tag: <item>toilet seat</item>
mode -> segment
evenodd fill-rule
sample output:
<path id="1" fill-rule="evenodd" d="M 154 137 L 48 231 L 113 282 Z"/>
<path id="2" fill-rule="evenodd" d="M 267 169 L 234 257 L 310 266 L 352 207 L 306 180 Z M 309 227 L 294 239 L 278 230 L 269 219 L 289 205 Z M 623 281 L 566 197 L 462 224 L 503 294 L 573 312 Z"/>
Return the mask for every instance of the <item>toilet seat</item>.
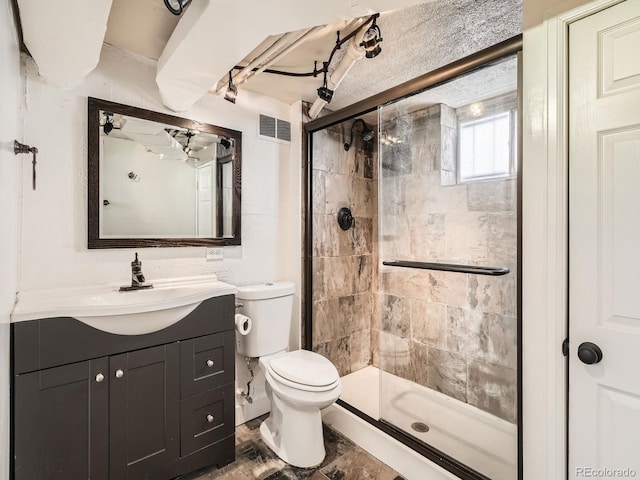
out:
<path id="1" fill-rule="evenodd" d="M 338 372 L 333 364 L 326 358 L 316 353 L 305 350 L 297 350 L 280 356 L 269 361 L 267 368 L 274 379 L 283 384 L 292 388 L 305 391 L 326 391 L 334 389 L 340 381 Z"/>

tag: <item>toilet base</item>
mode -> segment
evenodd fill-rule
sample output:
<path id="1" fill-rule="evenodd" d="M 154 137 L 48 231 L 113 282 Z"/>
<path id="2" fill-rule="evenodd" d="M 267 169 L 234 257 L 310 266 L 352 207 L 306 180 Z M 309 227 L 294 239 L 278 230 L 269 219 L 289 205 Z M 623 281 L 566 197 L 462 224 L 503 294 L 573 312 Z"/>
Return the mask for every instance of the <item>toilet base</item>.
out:
<path id="1" fill-rule="evenodd" d="M 262 440 L 280 458 L 291 465 L 302 468 L 308 468 L 318 466 L 324 459 L 326 454 L 324 446 L 323 430 L 320 411 L 318 408 L 309 410 L 297 410 L 286 404 L 282 400 L 272 393 L 271 388 L 267 385 L 267 394 L 271 402 L 271 414 L 260 426 L 260 432 Z"/>

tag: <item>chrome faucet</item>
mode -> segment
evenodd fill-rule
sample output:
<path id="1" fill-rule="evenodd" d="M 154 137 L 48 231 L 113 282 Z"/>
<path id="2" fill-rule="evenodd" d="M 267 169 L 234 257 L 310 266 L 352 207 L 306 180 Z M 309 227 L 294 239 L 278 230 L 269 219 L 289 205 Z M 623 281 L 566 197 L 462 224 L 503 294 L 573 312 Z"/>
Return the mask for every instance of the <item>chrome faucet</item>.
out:
<path id="1" fill-rule="evenodd" d="M 131 286 L 121 286 L 119 291 L 127 291 L 143 289 L 153 288 L 153 284 L 146 284 L 144 275 L 143 275 L 141 267 L 142 263 L 138 260 L 138 254 L 136 251 L 134 261 L 131 262 Z"/>

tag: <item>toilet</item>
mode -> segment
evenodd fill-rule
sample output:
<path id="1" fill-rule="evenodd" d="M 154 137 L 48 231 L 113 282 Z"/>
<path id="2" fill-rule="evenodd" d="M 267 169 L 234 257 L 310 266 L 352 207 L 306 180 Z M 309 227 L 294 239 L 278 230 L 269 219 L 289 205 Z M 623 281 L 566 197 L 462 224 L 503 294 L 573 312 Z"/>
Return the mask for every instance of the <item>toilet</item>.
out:
<path id="1" fill-rule="evenodd" d="M 334 403 L 341 393 L 341 384 L 338 372 L 333 364 L 323 356 L 306 350 L 287 351 L 290 335 L 294 288 L 294 282 L 276 282 L 238 288 L 236 296 L 239 305 L 238 312 L 249 317 L 253 328 L 245 335 L 237 334 L 237 351 L 240 355 L 259 358 L 259 365 L 265 376 L 267 396 L 271 404 L 270 416 L 260 425 L 261 438 L 283 461 L 295 466 L 305 468 L 316 466 L 323 461 L 325 454 L 320 410 Z"/>

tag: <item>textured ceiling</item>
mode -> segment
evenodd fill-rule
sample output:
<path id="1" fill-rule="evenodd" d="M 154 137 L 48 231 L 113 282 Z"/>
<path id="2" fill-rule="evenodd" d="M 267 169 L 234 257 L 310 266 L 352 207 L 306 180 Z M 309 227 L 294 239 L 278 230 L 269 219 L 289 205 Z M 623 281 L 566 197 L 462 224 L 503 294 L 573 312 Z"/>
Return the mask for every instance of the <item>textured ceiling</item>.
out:
<path id="1" fill-rule="evenodd" d="M 378 21 L 383 36 L 382 51 L 378 57 L 357 62 L 336 91 L 332 102 L 326 108 L 336 110 L 380 92 L 484 48 L 521 33 L 522 29 L 522 0 L 435 0 L 404 9 L 383 13 Z M 172 15 L 165 8 L 162 0 L 114 0 L 105 41 L 120 48 L 152 58 L 157 59 L 179 18 Z M 320 77 L 293 78 L 264 73 L 252 78 L 240 87 L 239 96 L 247 89 L 291 103 L 300 99 L 313 103 L 316 97 L 316 91 L 323 81 Z M 309 41 L 301 45 L 269 68 L 296 71 L 312 71 L 314 59 L 320 62 L 326 60 L 334 45 L 337 31 L 345 28 L 346 22 L 325 27 Z M 330 68 L 338 64 L 343 49 L 336 54 Z M 238 59 L 238 64 L 252 60 L 253 52 L 244 59 Z M 211 55 L 225 45 L 211 45 Z M 264 40 L 263 45 L 268 45 L 274 38 Z"/>

